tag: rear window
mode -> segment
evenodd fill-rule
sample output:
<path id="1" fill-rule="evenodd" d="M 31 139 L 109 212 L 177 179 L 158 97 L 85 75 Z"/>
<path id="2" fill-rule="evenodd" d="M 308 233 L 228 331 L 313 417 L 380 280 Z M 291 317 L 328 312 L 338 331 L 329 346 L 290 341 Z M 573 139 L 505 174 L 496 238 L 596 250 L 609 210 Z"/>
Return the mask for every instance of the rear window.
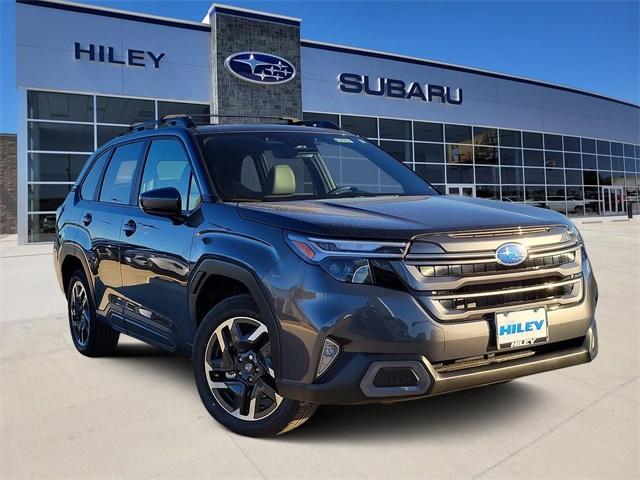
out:
<path id="1" fill-rule="evenodd" d="M 96 195 L 96 190 L 106 163 L 112 150 L 108 150 L 102 153 L 93 163 L 82 184 L 80 192 L 81 197 L 86 200 L 94 200 Z"/>

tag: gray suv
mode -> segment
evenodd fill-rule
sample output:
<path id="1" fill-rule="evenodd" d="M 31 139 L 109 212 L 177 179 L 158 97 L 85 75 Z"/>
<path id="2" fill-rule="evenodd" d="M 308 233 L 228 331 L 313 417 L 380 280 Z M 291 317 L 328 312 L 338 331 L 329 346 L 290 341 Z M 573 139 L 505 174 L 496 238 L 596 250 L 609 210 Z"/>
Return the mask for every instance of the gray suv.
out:
<path id="1" fill-rule="evenodd" d="M 318 405 L 400 401 L 506 381 L 522 376 L 589 362 L 598 354 L 594 313 L 599 292 L 580 234 L 569 220 L 557 212 L 510 203 L 439 195 L 427 182 L 371 142 L 330 125 L 289 120 L 286 124 L 199 125 L 189 116 L 173 115 L 132 129 L 95 152 L 56 215 L 55 263 L 60 285 L 68 300 L 70 334 L 79 352 L 90 357 L 113 354 L 121 332 L 158 347 L 192 357 L 196 386 L 206 409 L 218 421 L 237 433 L 254 436 L 277 435 L 299 426 L 312 416 Z"/>

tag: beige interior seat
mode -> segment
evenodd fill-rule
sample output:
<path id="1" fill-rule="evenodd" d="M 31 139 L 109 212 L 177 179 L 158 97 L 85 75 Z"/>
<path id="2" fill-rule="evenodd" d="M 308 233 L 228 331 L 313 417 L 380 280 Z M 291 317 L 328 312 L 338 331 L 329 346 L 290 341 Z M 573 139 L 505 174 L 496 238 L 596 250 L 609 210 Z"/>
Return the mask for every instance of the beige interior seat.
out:
<path id="1" fill-rule="evenodd" d="M 272 167 L 269 172 L 267 184 L 269 188 L 269 192 L 271 195 L 284 196 L 290 196 L 295 194 L 296 188 L 296 182 L 294 173 L 290 166 L 285 164 L 280 164 Z"/>

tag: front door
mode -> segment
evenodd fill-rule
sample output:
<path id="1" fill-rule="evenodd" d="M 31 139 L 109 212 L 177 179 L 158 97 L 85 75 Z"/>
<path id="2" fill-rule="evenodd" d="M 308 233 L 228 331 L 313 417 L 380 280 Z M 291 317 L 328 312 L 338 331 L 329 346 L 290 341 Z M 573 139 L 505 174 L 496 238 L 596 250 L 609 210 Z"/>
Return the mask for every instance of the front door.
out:
<path id="1" fill-rule="evenodd" d="M 187 284 L 191 267 L 190 255 L 195 226 L 198 222 L 200 197 L 197 185 L 191 169 L 187 152 L 179 137 L 158 137 L 150 142 L 141 178 L 139 193 L 163 187 L 174 187 L 180 192 L 184 219 L 178 220 L 148 214 L 136 205 L 131 207 L 124 216 L 121 237 L 122 250 L 121 254 L 122 292 L 125 301 L 124 314 L 128 333 L 168 349 L 175 349 L 178 341 L 189 342 L 192 334 L 189 319 L 188 290 Z"/>
<path id="2" fill-rule="evenodd" d="M 455 195 L 469 197 L 475 197 L 475 186 L 467 184 L 447 184 L 447 195 Z"/>
<path id="3" fill-rule="evenodd" d="M 602 186 L 602 201 L 604 214 L 624 214 L 626 211 L 626 203 L 624 193 L 624 188 L 620 186 Z"/>

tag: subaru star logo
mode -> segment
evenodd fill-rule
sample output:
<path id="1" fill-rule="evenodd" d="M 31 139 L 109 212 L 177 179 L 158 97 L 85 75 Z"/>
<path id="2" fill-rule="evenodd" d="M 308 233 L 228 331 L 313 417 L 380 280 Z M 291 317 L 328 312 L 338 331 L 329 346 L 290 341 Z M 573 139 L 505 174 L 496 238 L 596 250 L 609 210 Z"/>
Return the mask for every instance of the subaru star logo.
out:
<path id="1" fill-rule="evenodd" d="M 505 243 L 495 250 L 495 257 L 498 263 L 507 266 L 514 266 L 523 262 L 527 257 L 527 249 L 522 245 L 518 243 Z"/>
<path id="2" fill-rule="evenodd" d="M 294 78 L 296 74 L 296 70 L 293 64 L 283 58 L 269 54 L 257 52 L 241 52 L 229 56 L 225 61 L 226 68 L 235 76 L 246 81 L 261 84 L 281 84 L 289 81 Z"/>

